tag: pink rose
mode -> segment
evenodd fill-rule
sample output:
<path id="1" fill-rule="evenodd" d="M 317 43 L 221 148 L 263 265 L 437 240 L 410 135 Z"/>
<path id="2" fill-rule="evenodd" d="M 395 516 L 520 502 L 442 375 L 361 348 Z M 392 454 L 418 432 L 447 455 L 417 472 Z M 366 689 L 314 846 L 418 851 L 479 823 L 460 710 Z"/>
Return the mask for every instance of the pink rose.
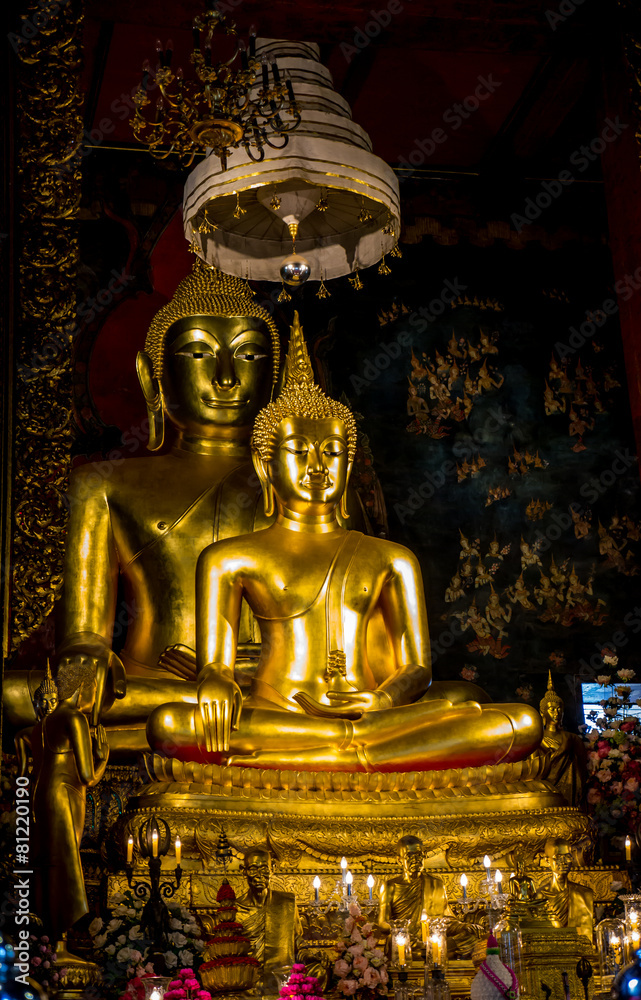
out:
<path id="1" fill-rule="evenodd" d="M 365 970 L 363 976 L 366 986 L 372 989 L 379 985 L 381 981 L 380 973 L 374 968 L 370 967 Z"/>
<path id="2" fill-rule="evenodd" d="M 334 973 L 338 978 L 343 978 L 347 975 L 351 967 L 344 959 L 340 959 L 334 963 Z"/>
<path id="3" fill-rule="evenodd" d="M 353 979 L 342 979 L 337 985 L 338 989 L 344 994 L 348 996 L 353 995 L 356 991 L 358 984 L 357 980 Z"/>
<path id="4" fill-rule="evenodd" d="M 599 754 L 595 751 L 590 751 L 588 754 L 588 759 L 591 763 L 595 763 L 599 761 L 600 759 Z"/>
<path id="5" fill-rule="evenodd" d="M 42 960 L 40 957 L 35 957 L 31 960 L 31 964 L 35 967 L 37 967 L 41 964 Z"/>
<path id="6" fill-rule="evenodd" d="M 373 927 L 372 923 L 367 922 L 361 926 L 361 932 L 364 937 L 368 937 L 372 933 Z"/>
<path id="7" fill-rule="evenodd" d="M 376 945 L 377 941 L 376 937 L 373 935 L 371 935 L 367 938 L 366 943 L 366 947 L 369 949 L 374 949 Z"/>
<path id="8" fill-rule="evenodd" d="M 364 943 L 357 943 L 350 946 L 347 950 L 349 952 L 354 956 L 362 955 L 365 949 Z"/>
<path id="9" fill-rule="evenodd" d="M 352 917 L 358 917 L 362 914 L 360 908 L 357 903 L 352 903 L 349 907 L 349 912 Z"/>
<path id="10" fill-rule="evenodd" d="M 601 792 L 597 789 L 591 788 L 588 792 L 587 799 L 588 803 L 593 805 L 599 803 L 602 799 Z"/>
<path id="11" fill-rule="evenodd" d="M 359 927 L 355 927 L 351 934 L 351 939 L 352 943 L 358 944 L 358 943 L 362 942 L 363 938 L 358 928 Z"/>
<path id="12" fill-rule="evenodd" d="M 625 783 L 625 789 L 631 792 L 636 792 L 639 788 L 639 782 L 636 778 L 631 778 L 627 779 Z"/>
<path id="13" fill-rule="evenodd" d="M 367 968 L 369 963 L 367 958 L 363 955 L 355 956 L 353 964 L 355 970 L 359 972 L 364 972 Z"/>
<path id="14" fill-rule="evenodd" d="M 623 787 L 622 781 L 616 781 L 612 783 L 611 788 L 613 794 L 617 795 L 621 794 Z"/>
<path id="15" fill-rule="evenodd" d="M 345 931 L 347 934 L 351 934 L 355 926 L 355 921 L 353 917 L 348 917 L 345 921 Z"/>
<path id="16" fill-rule="evenodd" d="M 195 990 L 199 990 L 199 984 L 197 980 L 193 977 L 185 980 L 185 985 L 187 989 Z"/>
<path id="17" fill-rule="evenodd" d="M 386 969 L 382 967 L 379 971 L 379 974 L 381 979 L 381 983 L 385 986 L 388 982 L 389 977 Z"/>

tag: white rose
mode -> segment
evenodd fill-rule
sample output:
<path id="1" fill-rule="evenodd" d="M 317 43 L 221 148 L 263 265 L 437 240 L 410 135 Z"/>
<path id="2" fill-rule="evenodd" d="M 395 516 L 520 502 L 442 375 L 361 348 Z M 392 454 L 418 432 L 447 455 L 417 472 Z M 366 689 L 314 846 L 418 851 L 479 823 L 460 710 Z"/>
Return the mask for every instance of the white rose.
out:
<path id="1" fill-rule="evenodd" d="M 126 935 L 122 934 L 116 939 L 116 944 L 121 946 L 125 946 L 127 940 Z"/>
<path id="2" fill-rule="evenodd" d="M 114 908 L 113 912 L 116 917 L 122 917 L 128 915 L 129 909 L 126 905 L 120 904 Z"/>
<path id="3" fill-rule="evenodd" d="M 129 931 L 128 937 L 130 941 L 138 940 L 142 938 L 140 924 L 135 924 Z"/>
<path id="4" fill-rule="evenodd" d="M 134 905 L 135 910 L 139 910 L 143 908 L 144 904 L 145 903 L 141 900 L 136 899 L 138 900 L 135 900 L 133 905 Z"/>
<path id="5" fill-rule="evenodd" d="M 105 950 L 106 954 L 112 956 L 114 955 L 116 950 L 115 946 L 112 944 L 107 946 Z"/>
<path id="6" fill-rule="evenodd" d="M 94 940 L 94 944 L 96 948 L 101 949 L 103 948 L 107 940 L 108 934 L 104 933 L 100 935 L 97 935 Z"/>
<path id="7" fill-rule="evenodd" d="M 183 926 L 182 922 L 179 918 L 172 917 L 170 920 L 170 928 L 173 930 L 181 930 Z"/>
<path id="8" fill-rule="evenodd" d="M 194 959 L 194 955 L 189 951 L 184 949 L 179 952 L 179 957 L 180 961 L 184 967 L 191 967 Z"/>
<path id="9" fill-rule="evenodd" d="M 121 963 L 129 962 L 131 958 L 132 954 L 131 949 L 127 947 L 123 947 L 117 952 L 116 957 L 116 962 Z"/>
<path id="10" fill-rule="evenodd" d="M 119 929 L 122 925 L 123 921 L 113 918 L 109 923 L 106 929 L 108 933 L 113 933 Z"/>
<path id="11" fill-rule="evenodd" d="M 201 938 L 195 939 L 192 943 L 192 947 L 198 952 L 202 952 L 205 947 L 205 943 Z"/>
<path id="12" fill-rule="evenodd" d="M 169 968 L 174 968 L 177 964 L 177 956 L 172 952 L 164 952 L 165 965 Z"/>
<path id="13" fill-rule="evenodd" d="M 103 921 L 101 917 L 97 917 L 89 924 L 89 932 L 92 937 L 95 937 L 103 927 Z"/>
<path id="14" fill-rule="evenodd" d="M 115 893 L 112 898 L 113 904 L 117 904 L 121 903 L 124 899 L 124 895 L 121 893 Z"/>
<path id="15" fill-rule="evenodd" d="M 175 932 L 170 934 L 169 933 L 168 937 L 172 944 L 177 947 L 182 948 L 187 944 L 187 940 L 186 936 L 178 931 Z"/>

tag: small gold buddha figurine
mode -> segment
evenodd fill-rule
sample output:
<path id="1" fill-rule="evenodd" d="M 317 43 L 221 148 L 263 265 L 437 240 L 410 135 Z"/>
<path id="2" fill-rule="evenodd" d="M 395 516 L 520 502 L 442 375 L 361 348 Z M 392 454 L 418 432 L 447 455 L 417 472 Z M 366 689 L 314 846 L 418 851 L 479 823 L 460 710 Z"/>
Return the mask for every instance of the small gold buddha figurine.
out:
<path id="1" fill-rule="evenodd" d="M 236 900 L 240 920 L 246 933 L 252 941 L 253 953 L 261 964 L 263 989 L 268 992 L 278 992 L 278 984 L 274 973 L 291 967 L 296 958 L 296 943 L 302 933 L 295 894 L 270 888 L 271 872 L 271 854 L 267 848 L 255 847 L 246 852 L 243 861 L 243 868 L 247 883 L 247 891 Z"/>
<path id="2" fill-rule="evenodd" d="M 514 861 L 516 870 L 510 877 L 508 881 L 508 892 L 512 899 L 524 903 L 532 902 L 536 897 L 536 892 L 534 882 L 525 872 L 525 862 L 522 857 L 516 856 Z"/>
<path id="3" fill-rule="evenodd" d="M 58 705 L 59 701 L 57 686 L 52 676 L 49 659 L 47 658 L 44 678 L 34 693 L 32 701 L 37 722 L 41 720 L 52 713 Z M 18 760 L 18 770 L 19 776 L 26 776 L 28 771 L 28 765 L 31 752 L 31 738 L 33 731 L 33 725 L 17 733 L 14 740 L 15 749 Z"/>
<path id="4" fill-rule="evenodd" d="M 564 708 L 564 702 L 554 689 L 551 671 L 549 671 L 547 690 L 539 705 L 544 727 L 543 739 L 537 753 L 547 759 L 548 765 L 544 775 L 564 796 L 569 805 L 577 806 L 581 804 L 583 787 L 587 776 L 587 757 L 584 743 L 580 736 L 565 731 L 562 724 Z"/>
<path id="5" fill-rule="evenodd" d="M 573 865 L 570 845 L 564 840 L 552 837 L 546 844 L 544 853 L 549 860 L 551 874 L 549 880 L 541 889 L 537 895 L 546 901 L 546 911 L 554 927 L 574 927 L 592 943 L 594 931 L 594 889 L 572 881 L 568 876 Z"/>
<path id="6" fill-rule="evenodd" d="M 336 513 L 343 500 L 356 448 L 356 424 L 349 408 L 329 398 L 316 386 L 297 314 L 292 329 L 283 392 L 256 419 L 252 440 L 255 466 L 263 489 L 267 517 L 276 509 L 276 521 L 264 530 L 214 543 L 199 558 L 196 578 L 198 686 L 198 706 L 170 702 L 153 711 L 146 728 L 150 746 L 161 755 L 194 761 L 220 761 L 257 767 L 348 771 L 436 769 L 521 760 L 539 744 L 542 728 L 539 714 L 528 705 L 455 704 L 448 700 L 418 701 L 429 689 L 431 677 L 427 616 L 420 568 L 415 556 L 402 545 L 341 528 Z M 244 598 L 260 624 L 262 647 L 251 692 L 244 702 L 233 673 Z M 373 621 L 382 626 L 373 636 Z"/>
<path id="7" fill-rule="evenodd" d="M 80 843 L 84 826 L 86 788 L 94 786 L 103 776 L 107 764 L 108 748 L 104 731 L 100 725 L 92 736 L 87 716 L 94 707 L 97 682 L 92 664 L 69 664 L 59 668 L 57 679 L 59 705 L 35 724 L 31 738 L 33 761 L 33 788 L 32 807 L 33 839 L 32 848 L 35 874 L 36 910 L 52 940 L 58 942 L 58 960 L 65 965 L 74 960 L 60 944 L 64 940 L 67 930 L 89 911 L 80 856 Z"/>

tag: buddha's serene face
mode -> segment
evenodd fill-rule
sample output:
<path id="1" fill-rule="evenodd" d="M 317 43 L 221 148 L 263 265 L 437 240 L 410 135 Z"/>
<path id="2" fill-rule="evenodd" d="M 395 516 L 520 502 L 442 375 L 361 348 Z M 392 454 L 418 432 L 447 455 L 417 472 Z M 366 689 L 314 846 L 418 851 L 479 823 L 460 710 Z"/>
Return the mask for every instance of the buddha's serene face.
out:
<path id="1" fill-rule="evenodd" d="M 555 703 L 550 703 L 547 707 L 547 715 L 553 728 L 558 728 L 562 722 L 563 714 L 563 707 Z"/>
<path id="2" fill-rule="evenodd" d="M 246 856 L 244 864 L 244 869 L 248 884 L 253 893 L 260 894 L 269 888 L 270 874 L 270 864 L 269 857 L 263 853 L 257 853 Z"/>
<path id="3" fill-rule="evenodd" d="M 347 431 L 344 421 L 336 418 L 317 418 L 289 417 L 281 421 L 277 433 L 273 458 L 269 465 L 270 475 L 276 496 L 285 507 L 298 513 L 321 514 L 331 512 L 338 504 L 346 486 L 348 471 L 348 450 Z"/>
<path id="4" fill-rule="evenodd" d="M 185 433 L 212 437 L 223 428 L 250 428 L 257 413 L 268 401 L 271 387 L 272 359 L 271 339 L 263 323 L 258 318 L 246 317 L 192 316 L 181 319 L 172 325 L 166 335 L 162 386 L 167 414 L 172 423 Z"/>
<path id="5" fill-rule="evenodd" d="M 401 846 L 400 857 L 404 874 L 408 878 L 412 879 L 418 877 L 422 870 L 423 866 L 423 851 L 420 844 L 410 844 Z"/>
<path id="6" fill-rule="evenodd" d="M 53 712 L 57 708 L 59 701 L 58 694 L 56 691 L 51 693 L 40 693 L 38 696 L 35 707 L 37 716 L 40 718 L 44 718 Z"/>

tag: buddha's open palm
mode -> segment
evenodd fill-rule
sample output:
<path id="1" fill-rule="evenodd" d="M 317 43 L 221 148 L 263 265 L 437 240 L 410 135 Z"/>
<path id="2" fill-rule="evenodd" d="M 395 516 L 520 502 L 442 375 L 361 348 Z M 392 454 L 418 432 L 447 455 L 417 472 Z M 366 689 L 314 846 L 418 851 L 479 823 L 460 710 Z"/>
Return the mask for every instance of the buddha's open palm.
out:
<path id="1" fill-rule="evenodd" d="M 238 729 L 242 704 L 242 694 L 240 688 L 231 677 L 217 673 L 210 673 L 198 685 L 198 701 L 205 738 L 206 752 L 229 752 L 231 732 Z"/>

